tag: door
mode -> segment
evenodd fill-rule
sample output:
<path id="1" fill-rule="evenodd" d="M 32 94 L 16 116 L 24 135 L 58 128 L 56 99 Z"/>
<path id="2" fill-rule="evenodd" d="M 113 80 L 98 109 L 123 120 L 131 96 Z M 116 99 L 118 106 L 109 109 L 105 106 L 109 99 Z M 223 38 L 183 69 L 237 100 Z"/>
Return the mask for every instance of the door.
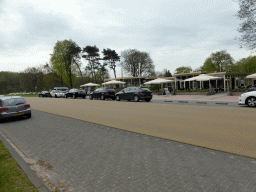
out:
<path id="1" fill-rule="evenodd" d="M 124 91 L 121 96 L 121 99 L 126 100 L 128 99 L 128 96 L 130 88 L 126 88 L 122 91 Z"/>
<path id="2" fill-rule="evenodd" d="M 130 88 L 130 89 L 127 93 L 127 99 L 132 100 L 135 94 L 136 90 L 136 88 Z"/>
<path id="3" fill-rule="evenodd" d="M 95 98 L 100 98 L 100 89 L 96 89 L 95 91 L 94 89 L 94 93 L 93 96 Z"/>

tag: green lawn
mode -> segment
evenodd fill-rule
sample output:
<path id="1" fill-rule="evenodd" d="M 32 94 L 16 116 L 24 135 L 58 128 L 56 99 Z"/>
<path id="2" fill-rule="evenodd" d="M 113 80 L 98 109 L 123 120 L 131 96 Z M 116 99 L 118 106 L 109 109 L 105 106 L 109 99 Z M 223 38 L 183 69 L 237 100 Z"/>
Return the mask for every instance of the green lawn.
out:
<path id="1" fill-rule="evenodd" d="M 28 97 L 39 97 L 39 95 L 37 94 L 26 94 L 22 95 L 24 94 L 18 95 L 9 95 L 5 94 L 4 96 L 15 96 Z"/>
<path id="2" fill-rule="evenodd" d="M 36 192 L 38 191 L 31 181 L 30 180 L 17 163 L 16 161 L 11 155 L 1 140 L 0 141 L 0 191 L 7 192 Z"/>

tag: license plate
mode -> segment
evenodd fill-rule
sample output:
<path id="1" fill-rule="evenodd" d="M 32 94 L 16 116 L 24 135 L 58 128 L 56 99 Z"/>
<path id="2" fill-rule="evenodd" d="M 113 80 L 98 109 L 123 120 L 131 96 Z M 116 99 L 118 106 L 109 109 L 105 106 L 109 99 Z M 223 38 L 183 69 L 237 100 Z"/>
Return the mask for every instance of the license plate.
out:
<path id="1" fill-rule="evenodd" d="M 22 111 L 21 113 L 17 113 L 13 115 L 16 116 L 23 115 Z"/>
<path id="2" fill-rule="evenodd" d="M 113 96 L 115 95 L 110 95 Z"/>
<path id="3" fill-rule="evenodd" d="M 150 97 L 152 96 L 148 96 L 146 97 Z"/>

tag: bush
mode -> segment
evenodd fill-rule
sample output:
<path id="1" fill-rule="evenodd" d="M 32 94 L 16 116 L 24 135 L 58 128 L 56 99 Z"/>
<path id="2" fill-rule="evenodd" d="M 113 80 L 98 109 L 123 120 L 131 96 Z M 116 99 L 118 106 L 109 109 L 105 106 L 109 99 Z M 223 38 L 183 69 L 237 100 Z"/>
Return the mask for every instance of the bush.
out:
<path id="1" fill-rule="evenodd" d="M 231 91 L 235 92 L 245 92 L 245 90 L 246 89 L 236 88 Z"/>

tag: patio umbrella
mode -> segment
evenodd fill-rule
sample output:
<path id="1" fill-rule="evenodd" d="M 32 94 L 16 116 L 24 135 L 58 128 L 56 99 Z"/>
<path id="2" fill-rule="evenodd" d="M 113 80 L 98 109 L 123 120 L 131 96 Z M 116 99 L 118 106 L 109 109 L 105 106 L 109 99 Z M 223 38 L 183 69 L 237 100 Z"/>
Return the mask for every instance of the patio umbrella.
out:
<path id="1" fill-rule="evenodd" d="M 246 78 L 251 78 L 252 79 L 256 78 L 256 73 L 246 76 Z"/>
<path id="2" fill-rule="evenodd" d="M 163 86 L 163 83 L 168 83 L 173 82 L 173 80 L 169 80 L 161 78 L 157 78 L 157 79 L 143 83 L 146 85 L 153 84 L 161 84 L 161 90 Z"/>
<path id="3" fill-rule="evenodd" d="M 115 80 L 112 80 L 105 83 L 102 83 L 102 85 L 116 84 L 126 84 L 126 82 L 119 81 Z"/>
<path id="4" fill-rule="evenodd" d="M 218 77 L 210 76 L 205 74 L 201 74 L 201 75 L 195 77 L 194 80 L 199 81 L 200 81 L 200 85 L 201 83 L 201 81 L 209 81 L 209 88 L 210 86 L 210 80 L 215 80 L 220 79 L 223 77 Z"/>
<path id="5" fill-rule="evenodd" d="M 100 84 L 90 83 L 92 82 L 79 86 L 82 87 L 89 87 L 96 86 L 100 86 Z"/>

